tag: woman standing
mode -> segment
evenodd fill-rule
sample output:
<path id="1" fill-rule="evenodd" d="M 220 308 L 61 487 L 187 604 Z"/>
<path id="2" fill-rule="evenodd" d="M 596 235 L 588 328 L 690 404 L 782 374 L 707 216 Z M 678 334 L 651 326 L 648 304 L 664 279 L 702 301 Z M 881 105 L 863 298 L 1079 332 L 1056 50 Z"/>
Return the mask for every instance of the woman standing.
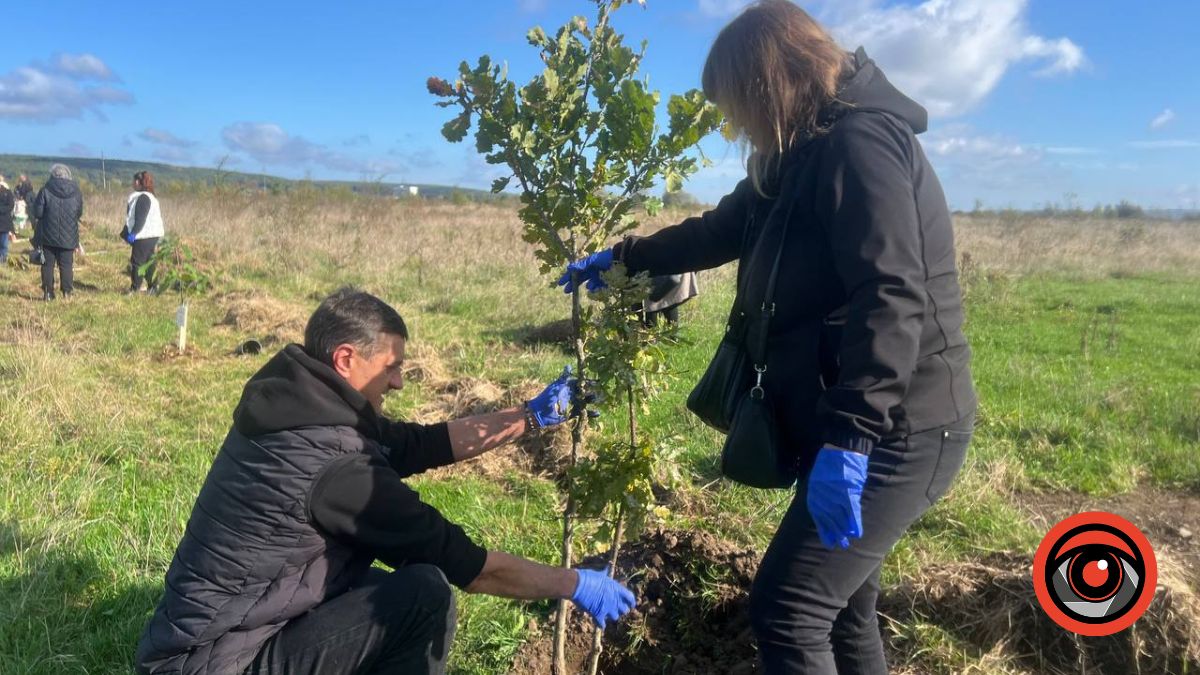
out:
<path id="1" fill-rule="evenodd" d="M 926 130 L 926 111 L 894 88 L 862 49 L 848 54 L 805 12 L 786 0 L 760 0 L 724 28 L 712 46 L 703 71 L 703 89 L 751 149 L 747 177 L 711 211 L 646 237 L 629 237 L 615 247 L 571 264 L 561 283 L 568 287 L 595 279 L 616 260 L 633 272 L 670 274 L 711 268 L 740 259 L 738 301 L 748 315 L 770 312 L 764 385 L 775 408 L 778 445 L 797 475 L 796 494 L 765 555 L 751 591 L 750 612 L 762 662 L 767 673 L 887 673 L 875 608 L 882 561 L 907 529 L 947 490 L 963 463 L 972 430 L 976 400 L 970 374 L 950 217 L 942 188 L 915 135 Z M 769 276 L 777 256 L 781 262 L 772 306 L 765 306 Z"/>
<path id="2" fill-rule="evenodd" d="M 68 299 L 73 291 L 73 265 L 74 251 L 79 245 L 79 224 L 83 208 L 82 194 L 78 186 L 72 179 L 70 168 L 61 164 L 53 164 L 50 169 L 51 176 L 43 188 L 38 192 L 33 205 L 35 228 L 34 244 L 42 248 L 45 258 L 41 268 L 43 296 L 46 301 L 54 300 L 54 267 L 59 267 L 60 287 L 64 299 Z"/>
<path id="3" fill-rule="evenodd" d="M 154 288 L 154 266 L 150 266 L 143 280 L 140 269 L 150 261 L 164 232 L 164 227 L 159 204 L 155 194 L 154 178 L 149 171 L 140 171 L 133 176 L 133 192 L 128 196 L 127 205 L 126 223 L 121 236 L 131 245 L 130 272 L 131 286 L 126 293 L 133 293 Z"/>

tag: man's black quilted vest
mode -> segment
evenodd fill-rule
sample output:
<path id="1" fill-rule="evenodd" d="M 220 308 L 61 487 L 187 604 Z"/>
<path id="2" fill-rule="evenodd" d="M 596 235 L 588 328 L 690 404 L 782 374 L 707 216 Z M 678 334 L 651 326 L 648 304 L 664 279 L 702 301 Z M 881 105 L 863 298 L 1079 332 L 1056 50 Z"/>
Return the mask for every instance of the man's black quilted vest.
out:
<path id="1" fill-rule="evenodd" d="M 266 640 L 280 630 L 286 622 L 351 586 L 371 565 L 371 557 L 356 557 L 350 548 L 323 536 L 309 521 L 306 500 L 312 480 L 328 462 L 348 452 L 379 452 L 379 446 L 350 427 L 304 427 L 249 439 L 234 430 L 227 436 L 202 488 L 166 578 L 165 593 L 137 648 L 136 662 L 140 673 L 241 673 Z M 204 549 L 210 555 L 194 555 Z"/>

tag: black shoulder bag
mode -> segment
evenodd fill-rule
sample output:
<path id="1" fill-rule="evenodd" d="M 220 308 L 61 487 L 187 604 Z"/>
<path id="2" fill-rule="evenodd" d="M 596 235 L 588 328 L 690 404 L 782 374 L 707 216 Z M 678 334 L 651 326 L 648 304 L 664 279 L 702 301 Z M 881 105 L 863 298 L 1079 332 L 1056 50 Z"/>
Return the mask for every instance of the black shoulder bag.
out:
<path id="1" fill-rule="evenodd" d="M 749 320 L 742 308 L 744 290 L 739 288 L 724 336 L 708 368 L 689 396 L 687 407 L 709 425 L 727 434 L 721 457 L 721 473 L 730 479 L 748 486 L 762 488 L 789 488 L 796 479 L 794 468 L 785 465 L 777 445 L 777 430 L 774 412 L 761 382 L 767 370 L 767 345 L 770 322 L 775 310 L 773 299 L 791 214 L 789 208 L 757 321 L 757 331 L 748 331 Z"/>

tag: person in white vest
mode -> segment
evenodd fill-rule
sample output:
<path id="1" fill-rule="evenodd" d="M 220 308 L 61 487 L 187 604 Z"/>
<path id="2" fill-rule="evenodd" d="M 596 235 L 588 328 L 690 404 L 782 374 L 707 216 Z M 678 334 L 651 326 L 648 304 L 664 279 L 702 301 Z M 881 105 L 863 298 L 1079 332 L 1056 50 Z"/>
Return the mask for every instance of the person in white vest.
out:
<path id="1" fill-rule="evenodd" d="M 149 262 L 165 232 L 159 203 L 155 194 L 154 179 L 150 171 L 140 171 L 133 176 L 133 192 L 128 196 L 126 224 L 121 233 L 122 238 L 131 245 L 130 272 L 131 285 L 128 293 L 154 289 L 154 270 L 153 265 L 148 269 L 144 279 L 140 272 L 142 267 Z"/>

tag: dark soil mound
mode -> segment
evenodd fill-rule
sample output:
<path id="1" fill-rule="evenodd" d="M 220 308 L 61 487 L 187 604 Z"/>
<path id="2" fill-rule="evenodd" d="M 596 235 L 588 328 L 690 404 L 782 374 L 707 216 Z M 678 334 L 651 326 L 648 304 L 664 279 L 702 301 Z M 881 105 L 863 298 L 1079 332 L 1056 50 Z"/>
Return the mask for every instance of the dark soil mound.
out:
<path id="1" fill-rule="evenodd" d="M 755 653 L 746 611 L 747 590 L 759 560 L 756 551 L 738 550 L 708 534 L 700 532 L 657 531 L 624 546 L 619 557 L 619 570 L 635 570 L 625 582 L 640 600 L 638 606 L 626 619 L 605 631 L 605 647 L 600 659 L 600 672 L 616 674 L 705 673 L 755 673 Z M 548 626 L 545 636 L 527 644 L 517 657 L 511 673 L 542 675 L 551 671 L 552 640 Z M 567 650 L 568 670 L 573 673 L 586 672 L 593 631 L 591 623 L 574 611 Z M 584 566 L 601 567 L 604 561 L 598 556 L 584 562 Z"/>

